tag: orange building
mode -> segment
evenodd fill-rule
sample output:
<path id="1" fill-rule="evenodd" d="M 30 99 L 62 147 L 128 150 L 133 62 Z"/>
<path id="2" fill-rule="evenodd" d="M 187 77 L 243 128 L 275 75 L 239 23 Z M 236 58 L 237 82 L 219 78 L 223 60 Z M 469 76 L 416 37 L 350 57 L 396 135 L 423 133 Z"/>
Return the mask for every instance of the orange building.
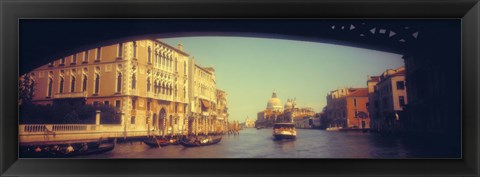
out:
<path id="1" fill-rule="evenodd" d="M 368 96 L 368 89 L 366 88 L 358 88 L 346 96 L 347 127 L 350 128 L 370 128 L 370 119 L 367 108 Z"/>
<path id="2" fill-rule="evenodd" d="M 370 119 L 367 108 L 368 96 L 368 88 L 350 88 L 344 87 L 331 91 L 327 96 L 327 104 L 324 110 L 325 118 L 329 124 L 324 126 L 328 127 L 356 128 L 370 128 Z"/>

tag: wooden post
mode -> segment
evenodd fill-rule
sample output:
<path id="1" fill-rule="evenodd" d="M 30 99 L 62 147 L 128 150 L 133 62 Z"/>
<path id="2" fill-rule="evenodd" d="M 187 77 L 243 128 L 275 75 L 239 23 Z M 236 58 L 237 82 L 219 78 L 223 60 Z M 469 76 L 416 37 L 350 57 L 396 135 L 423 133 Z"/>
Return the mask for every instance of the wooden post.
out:
<path id="1" fill-rule="evenodd" d="M 96 110 L 96 125 L 100 125 L 100 115 L 101 111 L 100 110 Z"/>

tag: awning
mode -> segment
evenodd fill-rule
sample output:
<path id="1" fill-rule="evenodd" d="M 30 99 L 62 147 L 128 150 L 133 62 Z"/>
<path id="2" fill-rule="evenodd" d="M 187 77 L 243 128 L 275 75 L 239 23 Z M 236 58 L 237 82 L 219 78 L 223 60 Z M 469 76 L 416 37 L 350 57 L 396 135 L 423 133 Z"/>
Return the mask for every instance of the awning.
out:
<path id="1" fill-rule="evenodd" d="M 209 107 L 210 109 L 210 103 L 206 100 L 201 100 L 202 105 L 203 107 L 208 109 Z"/>

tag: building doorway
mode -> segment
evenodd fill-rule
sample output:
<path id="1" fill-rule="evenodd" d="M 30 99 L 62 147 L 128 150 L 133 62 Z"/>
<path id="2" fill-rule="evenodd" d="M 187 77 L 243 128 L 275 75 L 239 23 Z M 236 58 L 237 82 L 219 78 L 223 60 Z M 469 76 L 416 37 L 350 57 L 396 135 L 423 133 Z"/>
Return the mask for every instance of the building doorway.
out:
<path id="1" fill-rule="evenodd" d="M 163 137 L 165 134 L 165 128 L 166 112 L 164 108 L 163 107 L 160 111 L 159 116 L 158 126 L 162 134 Z"/>

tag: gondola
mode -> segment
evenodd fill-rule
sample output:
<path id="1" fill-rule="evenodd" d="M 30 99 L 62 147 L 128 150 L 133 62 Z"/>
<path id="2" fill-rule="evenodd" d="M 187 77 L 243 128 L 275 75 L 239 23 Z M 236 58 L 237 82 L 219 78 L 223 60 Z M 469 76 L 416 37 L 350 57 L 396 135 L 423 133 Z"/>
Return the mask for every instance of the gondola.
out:
<path id="1" fill-rule="evenodd" d="M 163 139 L 152 138 L 148 138 L 143 140 L 144 144 L 145 144 L 151 147 L 160 147 L 158 146 L 162 147 L 170 145 L 169 144 L 169 142 L 167 140 Z"/>
<path id="2" fill-rule="evenodd" d="M 89 155 L 98 154 L 110 151 L 114 149 L 115 145 L 114 143 L 110 143 L 112 144 L 107 144 L 101 145 L 96 148 L 89 149 L 85 151 L 77 151 L 77 150 L 70 153 L 66 153 L 63 151 L 48 151 L 36 152 L 30 151 L 25 153 L 24 155 L 25 157 L 40 158 L 67 158 L 82 155 Z"/>
<path id="3" fill-rule="evenodd" d="M 211 145 L 219 143 L 221 141 L 222 137 L 219 137 L 215 138 L 207 138 L 196 141 L 188 141 L 180 140 L 179 143 L 185 147 L 195 147 Z"/>

